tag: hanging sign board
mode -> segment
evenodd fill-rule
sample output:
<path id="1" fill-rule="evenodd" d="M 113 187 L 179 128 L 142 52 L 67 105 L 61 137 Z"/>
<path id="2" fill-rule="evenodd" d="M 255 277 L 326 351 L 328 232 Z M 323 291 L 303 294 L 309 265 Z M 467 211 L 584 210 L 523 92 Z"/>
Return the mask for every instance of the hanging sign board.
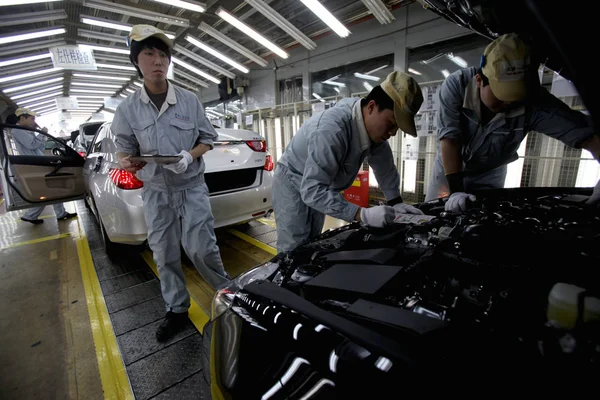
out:
<path id="1" fill-rule="evenodd" d="M 55 102 L 56 100 L 56 103 L 57 109 L 77 109 L 79 108 L 77 98 L 73 97 L 56 97 Z"/>
<path id="2" fill-rule="evenodd" d="M 85 47 L 75 46 L 59 46 L 51 48 L 51 56 L 54 67 L 61 68 L 68 70 L 97 70 L 97 69 L 93 55 L 93 50 Z"/>

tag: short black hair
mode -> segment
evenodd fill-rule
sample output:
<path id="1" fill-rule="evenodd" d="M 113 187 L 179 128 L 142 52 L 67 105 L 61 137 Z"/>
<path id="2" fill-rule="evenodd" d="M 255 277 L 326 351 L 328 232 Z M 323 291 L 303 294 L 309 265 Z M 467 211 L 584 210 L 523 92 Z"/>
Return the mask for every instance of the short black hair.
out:
<path id="1" fill-rule="evenodd" d="M 481 77 L 483 85 L 484 86 L 490 85 L 489 84 L 489 80 L 485 75 L 482 70 L 482 68 L 479 68 L 477 72 L 477 74 Z"/>
<path id="2" fill-rule="evenodd" d="M 372 99 L 376 103 L 380 111 L 386 110 L 387 109 L 394 110 L 394 102 L 381 87 L 380 85 L 376 85 L 371 91 L 366 98 L 361 101 L 361 106 L 365 107 Z"/>
<path id="3" fill-rule="evenodd" d="M 6 117 L 6 121 L 5 123 L 9 125 L 16 125 L 19 120 L 19 118 L 15 115 L 17 114 L 12 113 Z"/>
<path id="4" fill-rule="evenodd" d="M 138 73 L 140 78 L 143 78 L 143 74 L 136 64 L 139 54 L 145 49 L 153 49 L 155 48 L 166 53 L 169 58 L 169 62 L 171 62 L 171 53 L 169 48 L 166 43 L 156 37 L 150 37 L 141 41 L 132 41 L 130 47 L 130 54 L 129 56 L 130 60 L 136 69 Z"/>

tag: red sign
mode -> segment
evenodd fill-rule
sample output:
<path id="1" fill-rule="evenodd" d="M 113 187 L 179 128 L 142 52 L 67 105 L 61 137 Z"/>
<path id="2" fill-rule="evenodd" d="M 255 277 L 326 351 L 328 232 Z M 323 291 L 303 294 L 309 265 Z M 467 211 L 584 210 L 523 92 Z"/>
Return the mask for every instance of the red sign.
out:
<path id="1" fill-rule="evenodd" d="M 351 187 L 343 191 L 344 198 L 348 201 L 361 207 L 365 207 L 365 208 L 369 206 L 369 171 L 359 171 L 357 176 Z"/>

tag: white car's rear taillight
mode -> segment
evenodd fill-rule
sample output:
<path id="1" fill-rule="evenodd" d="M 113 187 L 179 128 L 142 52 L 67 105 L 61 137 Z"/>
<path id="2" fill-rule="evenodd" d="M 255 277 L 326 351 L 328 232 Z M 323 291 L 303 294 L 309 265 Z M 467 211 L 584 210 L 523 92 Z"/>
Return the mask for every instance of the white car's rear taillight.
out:
<path id="1" fill-rule="evenodd" d="M 143 182 L 138 179 L 135 175 L 129 172 L 122 169 L 111 168 L 109 174 L 110 178 L 115 184 L 118 187 L 125 190 L 131 190 L 138 189 L 143 187 Z"/>
<path id="2" fill-rule="evenodd" d="M 274 168 L 274 164 L 273 159 L 271 155 L 267 155 L 265 160 L 264 169 L 267 171 L 272 171 Z"/>
<path id="3" fill-rule="evenodd" d="M 252 141 L 246 141 L 246 144 L 253 150 L 257 152 L 266 152 L 266 141 L 264 140 L 256 140 Z"/>

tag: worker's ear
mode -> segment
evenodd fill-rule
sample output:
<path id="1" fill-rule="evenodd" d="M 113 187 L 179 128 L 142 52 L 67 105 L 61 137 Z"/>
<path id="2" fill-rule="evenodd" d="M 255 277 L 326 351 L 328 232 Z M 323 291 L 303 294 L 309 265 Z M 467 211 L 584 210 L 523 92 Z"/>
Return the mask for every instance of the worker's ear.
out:
<path id="1" fill-rule="evenodd" d="M 477 85 L 478 89 L 479 88 L 483 87 L 483 81 L 480 75 L 481 74 L 476 74 L 475 77 Z"/>
<path id="2" fill-rule="evenodd" d="M 367 110 L 369 115 L 371 115 L 377 109 L 378 109 L 377 103 L 373 100 L 370 100 L 368 104 L 367 105 Z"/>

